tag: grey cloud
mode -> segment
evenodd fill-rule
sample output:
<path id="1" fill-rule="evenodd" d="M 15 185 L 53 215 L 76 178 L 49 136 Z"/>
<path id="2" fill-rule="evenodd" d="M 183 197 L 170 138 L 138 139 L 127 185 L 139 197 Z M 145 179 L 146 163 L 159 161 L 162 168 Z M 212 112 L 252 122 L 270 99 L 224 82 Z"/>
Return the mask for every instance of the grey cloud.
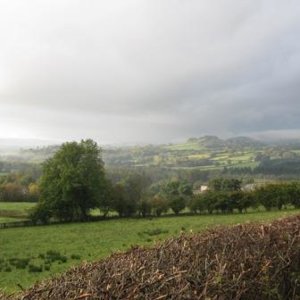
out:
<path id="1" fill-rule="evenodd" d="M 2 0 L 0 4 L 0 40 L 3 45 L 0 49 L 0 127 L 8 129 L 1 135 L 24 135 L 41 138 L 76 139 L 89 136 L 105 142 L 157 142 L 170 141 L 208 133 L 228 135 L 277 130 L 294 130 L 300 127 L 300 122 L 297 117 L 300 112 L 299 92 L 300 54 L 300 5 L 298 1 L 269 0 L 241 1 L 234 0 L 190 1 L 169 0 L 165 1 L 134 0 L 122 1 L 38 1 Z"/>

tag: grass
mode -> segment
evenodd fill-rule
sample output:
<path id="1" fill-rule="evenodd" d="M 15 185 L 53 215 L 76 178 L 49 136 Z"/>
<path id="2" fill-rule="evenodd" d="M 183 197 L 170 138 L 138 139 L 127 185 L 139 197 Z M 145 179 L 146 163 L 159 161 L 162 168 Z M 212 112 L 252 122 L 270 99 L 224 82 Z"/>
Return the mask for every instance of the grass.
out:
<path id="1" fill-rule="evenodd" d="M 196 142 L 189 142 L 191 143 L 185 142 L 187 143 L 178 144 L 174 144 L 166 146 L 165 147 L 167 150 L 172 151 L 186 151 L 190 150 L 199 151 L 203 150 L 204 148 Z"/>
<path id="2" fill-rule="evenodd" d="M 88 223 L 80 223 L 8 229 L 0 230 L 0 258 L 3 262 L 30 260 L 28 264 L 32 267 L 21 268 L 11 267 L 9 272 L 2 270 L 0 274 L 0 288 L 9 293 L 19 290 L 18 284 L 25 288 L 31 285 L 36 281 L 46 278 L 64 271 L 73 266 L 85 261 L 93 261 L 107 256 L 114 252 L 127 250 L 133 245 L 151 245 L 157 241 L 166 239 L 171 236 L 178 235 L 183 231 L 191 231 L 196 232 L 207 229 L 212 226 L 234 224 L 245 222 L 265 222 L 291 214 L 299 214 L 300 210 L 287 210 L 285 211 L 261 212 L 254 212 L 246 214 L 220 215 L 210 215 L 167 217 L 148 219 L 122 219 Z M 47 254 L 55 252 L 61 257 L 65 257 L 64 261 L 58 260 L 46 262 Z"/>
<path id="3" fill-rule="evenodd" d="M 36 205 L 35 203 L 21 202 L 0 202 L 0 223 L 15 222 L 15 221 L 26 220 L 28 213 L 29 209 L 35 206 Z"/>
<path id="4" fill-rule="evenodd" d="M 210 155 L 207 153 L 200 153 L 196 154 L 188 155 L 187 158 L 193 160 L 193 159 L 196 160 L 206 159 L 210 158 Z"/>
<path id="5" fill-rule="evenodd" d="M 7 223 L 12 222 L 23 221 L 26 219 L 22 218 L 8 217 L 1 217 L 0 215 L 0 223 Z"/>
<path id="6" fill-rule="evenodd" d="M 30 202 L 0 202 L 0 211 L 3 210 L 7 210 L 17 211 L 27 212 L 25 211 L 35 206 L 37 204 Z"/>

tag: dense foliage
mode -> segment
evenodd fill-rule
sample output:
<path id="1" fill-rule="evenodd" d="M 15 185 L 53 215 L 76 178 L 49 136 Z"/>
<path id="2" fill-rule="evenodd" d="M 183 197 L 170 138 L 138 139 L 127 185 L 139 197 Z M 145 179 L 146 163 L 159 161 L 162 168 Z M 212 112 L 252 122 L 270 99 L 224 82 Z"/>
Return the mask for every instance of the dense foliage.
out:
<path id="1" fill-rule="evenodd" d="M 33 214 L 33 218 L 40 219 L 44 221 L 51 217 L 55 217 L 61 220 L 67 221 L 80 219 L 83 220 L 88 217 L 89 210 L 99 206 L 105 194 L 105 185 L 104 166 L 101 157 L 101 151 L 97 144 L 91 140 L 86 140 L 79 143 L 75 142 L 63 144 L 60 149 L 56 152 L 54 156 L 46 161 L 43 167 L 43 174 L 40 181 L 40 188 L 41 196 L 36 210 Z"/>
<path id="2" fill-rule="evenodd" d="M 33 215 L 33 220 L 45 222 L 51 219 L 67 221 L 88 219 L 92 208 L 100 209 L 102 215 L 106 216 L 111 212 L 115 212 L 121 217 L 158 215 L 171 212 L 178 214 L 188 208 L 193 212 L 209 213 L 218 212 L 227 213 L 237 211 L 242 212 L 251 207 L 263 206 L 268 210 L 276 208 L 280 209 L 289 205 L 299 207 L 298 184 L 281 185 L 275 184 L 267 185 L 262 182 L 276 182 L 275 178 L 297 179 L 299 160 L 299 145 L 267 145 L 248 138 L 239 138 L 224 140 L 211 136 L 200 138 L 193 138 L 182 144 L 155 145 L 115 148 L 107 148 L 102 152 L 93 141 L 84 141 L 80 143 L 66 143 L 61 147 L 53 146 L 36 149 L 21 150 L 20 156 L 13 156 L 0 163 L 0 201 L 40 201 Z M 201 185 L 208 185 L 209 192 L 198 194 Z M 38 162 L 50 156 L 43 166 L 43 176 L 41 177 L 41 168 Z M 256 191 L 243 189 L 249 182 L 255 186 Z M 102 156 L 106 162 L 105 172 Z"/>
<path id="3" fill-rule="evenodd" d="M 29 172 L 27 173 L 12 173 L 5 176 L 0 177 L 0 202 L 37 202 L 39 197 L 39 189 L 38 185 L 36 181 L 40 174 L 41 173 L 33 174 Z"/>

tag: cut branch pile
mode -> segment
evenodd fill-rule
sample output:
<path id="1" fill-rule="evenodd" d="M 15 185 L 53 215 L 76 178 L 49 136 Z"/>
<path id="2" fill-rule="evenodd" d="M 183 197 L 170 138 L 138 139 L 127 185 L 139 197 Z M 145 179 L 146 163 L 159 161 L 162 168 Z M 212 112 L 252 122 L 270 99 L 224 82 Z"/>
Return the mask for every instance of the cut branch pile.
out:
<path id="1" fill-rule="evenodd" d="M 257 225 L 249 224 L 230 227 L 219 227 L 200 234 L 183 235 L 169 240 L 151 249 L 136 247 L 125 253 L 117 253 L 108 258 L 97 263 L 89 263 L 72 269 L 60 277 L 39 284 L 17 296 L 13 295 L 12 299 L 34 300 L 51 299 L 157 299 L 294 299 L 300 299 L 300 216 L 275 221 L 271 224 Z"/>

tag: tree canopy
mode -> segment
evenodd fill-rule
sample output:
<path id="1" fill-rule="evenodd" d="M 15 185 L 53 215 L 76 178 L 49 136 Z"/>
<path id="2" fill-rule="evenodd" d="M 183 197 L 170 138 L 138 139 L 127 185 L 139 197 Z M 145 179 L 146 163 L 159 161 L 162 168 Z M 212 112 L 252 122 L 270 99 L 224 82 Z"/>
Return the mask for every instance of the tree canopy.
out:
<path id="1" fill-rule="evenodd" d="M 43 173 L 40 182 L 40 199 L 36 213 L 43 211 L 42 216 L 53 217 L 66 221 L 77 220 L 83 220 L 87 218 L 90 209 L 100 206 L 105 194 L 106 183 L 104 171 L 104 164 L 101 157 L 101 151 L 96 142 L 89 140 L 83 140 L 79 143 L 75 142 L 64 143 L 52 158 L 48 159 L 43 166 Z"/>

